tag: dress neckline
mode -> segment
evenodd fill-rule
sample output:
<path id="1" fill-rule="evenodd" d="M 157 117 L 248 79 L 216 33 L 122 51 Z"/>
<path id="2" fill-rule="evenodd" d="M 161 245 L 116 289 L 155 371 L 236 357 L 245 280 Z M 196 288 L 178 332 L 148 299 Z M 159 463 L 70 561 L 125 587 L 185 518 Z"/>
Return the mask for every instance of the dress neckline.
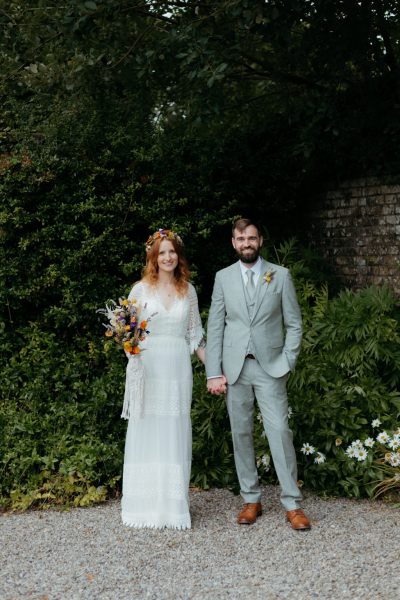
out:
<path id="1" fill-rule="evenodd" d="M 162 299 L 158 289 L 157 290 L 157 286 L 155 289 L 156 295 L 158 300 L 165 312 L 170 313 L 173 308 L 175 305 L 178 299 L 178 296 L 175 292 L 173 300 L 170 305 L 169 308 L 166 307 Z"/>

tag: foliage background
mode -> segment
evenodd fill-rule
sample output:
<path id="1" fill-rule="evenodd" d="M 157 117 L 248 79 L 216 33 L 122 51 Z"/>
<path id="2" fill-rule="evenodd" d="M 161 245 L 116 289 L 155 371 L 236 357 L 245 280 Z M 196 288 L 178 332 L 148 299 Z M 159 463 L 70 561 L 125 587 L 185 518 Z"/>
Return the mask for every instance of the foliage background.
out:
<path id="1" fill-rule="evenodd" d="M 55 2 L 0 0 L 0 243 L 0 405 L 1 497 L 21 508 L 33 503 L 74 501 L 84 505 L 118 488 L 125 426 L 119 419 L 119 405 L 124 377 L 122 356 L 105 354 L 101 340 L 102 328 L 95 310 L 109 298 L 124 294 L 141 274 L 144 240 L 156 227 L 173 226 L 184 237 L 202 307 L 208 306 L 214 272 L 233 259 L 229 246 L 230 224 L 236 214 L 249 214 L 265 224 L 267 241 L 280 241 L 295 233 L 301 238 L 307 205 L 328 179 L 372 175 L 389 178 L 398 176 L 399 100 L 399 15 L 397 2 L 315 1 L 278 1 L 164 2 L 111 0 Z M 194 482 L 203 485 L 235 485 L 225 410 L 204 395 L 202 376 L 196 368 L 194 422 Z M 323 323 L 337 323 L 329 310 L 316 314 L 322 293 L 319 263 L 304 260 L 309 272 L 298 283 L 303 308 L 315 366 L 301 366 L 293 380 L 300 402 L 325 404 L 330 397 L 329 384 L 316 383 L 316 374 L 336 386 L 338 374 L 327 361 L 322 373 L 321 356 L 334 355 Z M 375 412 L 394 414 L 396 405 L 398 355 L 379 344 L 369 378 L 363 387 L 381 390 L 363 418 Z M 398 335 L 395 300 L 378 301 L 388 341 Z M 326 432 L 319 429 L 324 408 L 315 422 L 316 439 L 322 450 Z M 368 350 L 382 334 L 373 328 L 363 339 Z M 313 472 L 305 463 L 309 486 L 324 487 Z M 351 398 L 362 412 L 367 404 L 353 394 Z M 344 383 L 339 382 L 335 397 L 341 397 Z M 343 309 L 344 331 L 349 314 Z M 335 411 L 344 410 L 337 399 Z"/>

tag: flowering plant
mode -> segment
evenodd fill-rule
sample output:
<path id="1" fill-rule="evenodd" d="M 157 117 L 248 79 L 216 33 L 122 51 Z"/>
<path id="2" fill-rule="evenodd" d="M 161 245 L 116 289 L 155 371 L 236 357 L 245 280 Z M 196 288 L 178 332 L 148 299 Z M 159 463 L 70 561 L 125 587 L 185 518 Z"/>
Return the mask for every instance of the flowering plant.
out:
<path id="1" fill-rule="evenodd" d="M 341 449 L 342 455 L 341 459 L 347 461 L 351 464 L 354 464 L 353 472 L 359 471 L 355 465 L 363 465 L 365 469 L 371 469 L 374 465 L 377 479 L 371 482 L 371 495 L 376 497 L 386 492 L 400 490 L 400 426 L 396 430 L 390 431 L 383 430 L 363 436 L 359 436 L 363 439 L 357 439 L 351 442 L 345 449 Z M 307 456 L 314 456 L 314 463 L 321 464 L 327 460 L 326 456 L 320 452 L 312 445 L 308 443 L 304 443 L 300 451 Z M 371 422 L 372 429 L 378 430 L 382 422 L 377 418 Z M 335 440 L 335 447 L 341 446 L 343 442 L 342 438 L 338 437 Z"/>
<path id="2" fill-rule="evenodd" d="M 269 270 L 264 274 L 263 279 L 265 282 L 269 284 L 273 279 L 273 278 L 275 271 L 271 270 Z"/>
<path id="3" fill-rule="evenodd" d="M 145 339 L 146 335 L 150 333 L 147 329 L 148 322 L 151 320 L 151 316 L 146 320 L 140 320 L 141 307 L 137 303 L 135 299 L 131 300 L 120 298 L 118 304 L 112 300 L 104 309 L 99 309 L 97 312 L 105 315 L 108 319 L 108 323 L 103 324 L 106 329 L 105 333 L 106 337 L 113 338 L 115 342 L 129 354 L 132 355 L 140 354 L 141 350 L 139 344 Z"/>
<path id="4" fill-rule="evenodd" d="M 301 448 L 300 450 L 303 454 L 308 455 L 315 455 L 314 459 L 314 463 L 319 464 L 323 464 L 326 460 L 326 455 L 321 452 L 317 451 L 315 447 L 308 443 L 304 443 Z"/>
<path id="5" fill-rule="evenodd" d="M 345 452 L 347 456 L 361 462 L 365 461 L 369 454 L 375 446 L 375 454 L 378 454 L 377 460 L 381 463 L 387 463 L 394 468 L 400 466 L 400 427 L 390 434 L 386 431 L 382 431 L 377 435 L 375 441 L 371 436 L 362 441 L 358 439 L 354 441 L 347 447 Z M 381 424 L 378 418 L 372 422 L 373 427 L 377 427 Z"/>

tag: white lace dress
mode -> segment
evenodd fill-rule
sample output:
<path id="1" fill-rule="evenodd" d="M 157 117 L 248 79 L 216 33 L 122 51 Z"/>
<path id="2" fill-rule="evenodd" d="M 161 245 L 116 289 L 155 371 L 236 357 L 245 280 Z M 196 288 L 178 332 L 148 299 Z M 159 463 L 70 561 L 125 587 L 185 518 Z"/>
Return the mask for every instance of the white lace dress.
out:
<path id="1" fill-rule="evenodd" d="M 192 393 L 192 371 L 190 355 L 198 346 L 203 336 L 203 332 L 198 309 L 197 295 L 191 284 L 186 298 L 177 298 L 169 310 L 165 308 L 157 292 L 147 284 L 140 282 L 132 288 L 129 296 L 142 304 L 141 319 L 156 313 L 148 324 L 149 334 L 141 345 L 143 351 L 140 356 L 144 366 L 145 381 L 144 386 L 144 404 L 142 415 L 130 418 L 127 431 L 123 475 L 122 510 L 122 522 L 129 526 L 159 528 L 165 527 L 182 529 L 191 527 L 188 496 L 191 466 L 192 437 L 190 413 Z"/>

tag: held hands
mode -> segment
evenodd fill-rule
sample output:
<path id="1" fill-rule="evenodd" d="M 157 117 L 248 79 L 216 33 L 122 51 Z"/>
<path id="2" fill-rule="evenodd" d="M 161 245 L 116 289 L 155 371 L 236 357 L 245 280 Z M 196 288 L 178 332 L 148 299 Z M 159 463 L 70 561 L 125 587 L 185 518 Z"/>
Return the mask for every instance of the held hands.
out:
<path id="1" fill-rule="evenodd" d="M 226 377 L 223 374 L 222 376 L 214 378 L 208 379 L 207 382 L 207 388 L 209 393 L 216 395 L 226 393 L 227 385 Z"/>

